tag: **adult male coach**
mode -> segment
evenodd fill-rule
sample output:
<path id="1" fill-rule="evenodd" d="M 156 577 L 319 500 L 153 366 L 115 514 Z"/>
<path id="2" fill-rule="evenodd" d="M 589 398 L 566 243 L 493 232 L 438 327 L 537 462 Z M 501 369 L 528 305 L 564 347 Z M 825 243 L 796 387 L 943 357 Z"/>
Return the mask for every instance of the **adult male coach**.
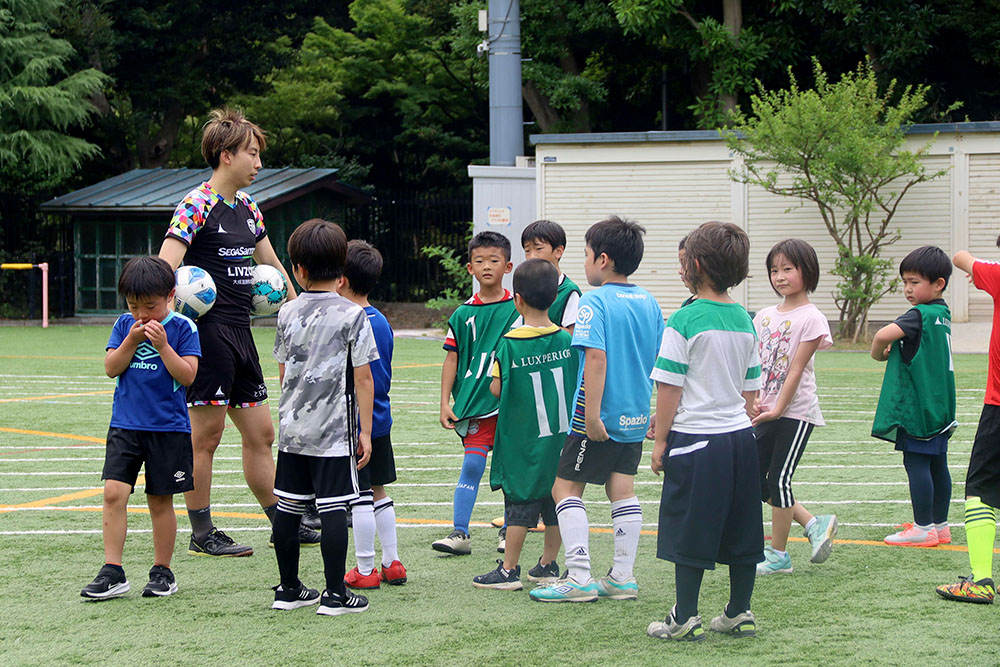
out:
<path id="1" fill-rule="evenodd" d="M 213 457 L 221 439 L 227 413 L 241 434 L 243 467 L 246 482 L 272 522 L 278 502 L 273 493 L 275 468 L 271 450 L 274 432 L 263 375 L 250 327 L 250 274 L 254 261 L 276 267 L 286 279 L 290 299 L 296 293 L 266 234 L 261 213 L 252 198 L 240 189 L 250 186 L 261 167 L 260 153 L 267 145 L 264 132 L 235 109 L 213 109 L 203 131 L 202 154 L 213 171 L 210 179 L 187 194 L 176 208 L 158 255 L 176 269 L 182 261 L 205 269 L 214 279 L 218 294 L 213 308 L 198 319 L 203 361 L 187 394 L 194 458 L 194 490 L 184 494 L 192 529 L 188 554 L 212 556 L 249 556 L 254 552 L 251 546 L 240 545 L 214 526 L 210 505 Z M 299 536 L 302 544 L 319 545 L 319 534 L 303 526 Z"/>

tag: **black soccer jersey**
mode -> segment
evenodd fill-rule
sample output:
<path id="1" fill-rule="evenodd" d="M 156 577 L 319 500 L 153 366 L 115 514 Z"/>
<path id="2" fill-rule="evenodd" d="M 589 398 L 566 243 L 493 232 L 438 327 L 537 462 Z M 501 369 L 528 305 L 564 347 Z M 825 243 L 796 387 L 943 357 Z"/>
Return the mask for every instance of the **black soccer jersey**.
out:
<path id="1" fill-rule="evenodd" d="M 249 326 L 251 302 L 250 290 L 252 259 L 257 243 L 266 236 L 262 215 L 253 199 L 243 191 L 237 191 L 234 204 L 229 204 L 206 182 L 189 193 L 176 208 L 165 236 L 183 241 L 188 247 L 183 263 L 201 267 L 211 275 L 216 284 L 217 292 L 216 302 L 210 311 L 199 318 L 199 322 L 217 322 L 237 326 Z"/>

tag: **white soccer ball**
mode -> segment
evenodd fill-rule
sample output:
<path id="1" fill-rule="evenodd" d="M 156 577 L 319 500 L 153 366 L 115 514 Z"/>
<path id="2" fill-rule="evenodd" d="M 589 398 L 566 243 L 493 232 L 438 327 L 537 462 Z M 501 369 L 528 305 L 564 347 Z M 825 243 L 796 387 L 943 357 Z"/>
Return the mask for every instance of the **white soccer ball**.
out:
<path id="1" fill-rule="evenodd" d="M 174 310 L 192 319 L 198 318 L 210 310 L 216 301 L 217 293 L 216 286 L 210 274 L 198 266 L 185 265 L 175 270 L 175 279 L 176 285 L 174 301 Z"/>
<path id="2" fill-rule="evenodd" d="M 252 300 L 251 313 L 255 316 L 263 316 L 275 314 L 287 298 L 288 292 L 286 283 L 281 273 L 271 265 L 259 264 L 253 267 L 251 274 L 251 296 Z"/>

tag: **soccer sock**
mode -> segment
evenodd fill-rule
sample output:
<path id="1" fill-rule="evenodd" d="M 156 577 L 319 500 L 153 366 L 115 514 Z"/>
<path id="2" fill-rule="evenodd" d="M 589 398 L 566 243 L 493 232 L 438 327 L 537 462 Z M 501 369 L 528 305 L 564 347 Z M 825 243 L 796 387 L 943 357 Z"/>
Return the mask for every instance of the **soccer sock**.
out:
<path id="1" fill-rule="evenodd" d="M 583 501 L 580 497 L 569 496 L 557 503 L 556 509 L 559 526 L 564 546 L 565 562 L 570 577 L 579 583 L 584 583 L 590 579 L 589 532 L 588 519 Z"/>
<path id="2" fill-rule="evenodd" d="M 346 507 L 342 505 L 328 505 L 324 503 L 318 505 L 322 525 L 321 538 L 321 549 L 323 558 L 326 589 L 331 592 L 346 598 L 346 591 L 343 580 L 346 572 L 346 559 L 348 547 L 348 537 L 346 511 Z"/>
<path id="3" fill-rule="evenodd" d="M 294 590 L 300 585 L 298 576 L 300 547 L 298 537 L 298 530 L 305 504 L 299 502 L 283 499 L 279 501 L 273 524 L 272 539 L 279 570 L 281 587 L 285 590 Z"/>
<path id="4" fill-rule="evenodd" d="M 977 581 L 984 578 L 992 578 L 993 547 L 996 535 L 996 509 L 982 502 L 981 497 L 966 498 L 965 521 L 965 526 L 969 557 L 973 579 Z"/>
<path id="5" fill-rule="evenodd" d="M 952 495 L 952 481 L 947 463 L 947 453 L 931 457 L 930 470 L 933 486 L 932 519 L 937 524 L 947 523 Z"/>
<path id="6" fill-rule="evenodd" d="M 455 489 L 454 496 L 453 522 L 455 528 L 469 534 L 469 525 L 474 504 L 476 500 L 481 479 L 485 470 L 488 447 L 482 446 L 467 446 L 459 479 Z"/>
<path id="7" fill-rule="evenodd" d="M 904 467 L 907 473 L 913 513 L 914 523 L 921 526 L 932 524 L 932 513 L 934 489 L 930 468 L 931 457 L 927 455 L 903 451 L 903 457 Z"/>
<path id="8" fill-rule="evenodd" d="M 376 529 L 372 497 L 372 491 L 368 489 L 360 492 L 359 498 L 351 502 L 352 520 L 352 525 L 354 536 L 354 542 L 359 572 L 364 575 L 371 574 L 375 566 L 375 533 Z"/>
<path id="9" fill-rule="evenodd" d="M 276 513 L 277 513 L 278 503 L 273 504 L 273 505 L 262 508 L 265 514 L 271 523 L 274 524 Z M 303 502 L 303 512 L 304 510 L 304 504 Z"/>
<path id="10" fill-rule="evenodd" d="M 811 528 L 817 521 L 817 519 L 814 515 L 806 524 L 803 529 L 808 532 Z"/>
<path id="11" fill-rule="evenodd" d="M 121 574 L 124 575 L 124 570 L 121 564 L 111 563 L 105 563 L 105 565 L 114 569 Z"/>
<path id="12" fill-rule="evenodd" d="M 729 569 L 730 581 L 730 599 L 725 611 L 727 617 L 733 618 L 750 609 L 750 604 L 756 577 L 756 566 L 752 564 L 742 564 L 740 565 L 731 565 Z"/>
<path id="13" fill-rule="evenodd" d="M 675 564 L 675 584 L 677 600 L 674 609 L 675 621 L 679 624 L 683 624 L 691 617 L 698 614 L 698 601 L 704 570 L 699 568 L 679 564 Z"/>
<path id="14" fill-rule="evenodd" d="M 375 524 L 382 551 L 382 565 L 387 567 L 399 558 L 397 548 L 396 516 L 392 499 L 387 497 L 374 502 L 374 512 Z"/>
<path id="15" fill-rule="evenodd" d="M 202 509 L 194 510 L 188 510 L 188 515 L 194 536 L 196 540 L 201 540 L 211 532 L 214 526 L 211 514 L 210 506 Z"/>
<path id="16" fill-rule="evenodd" d="M 642 511 L 637 496 L 626 499 L 611 502 L 611 511 L 614 535 L 614 552 L 611 576 L 618 581 L 622 581 L 633 576 L 633 570 L 642 524 Z"/>

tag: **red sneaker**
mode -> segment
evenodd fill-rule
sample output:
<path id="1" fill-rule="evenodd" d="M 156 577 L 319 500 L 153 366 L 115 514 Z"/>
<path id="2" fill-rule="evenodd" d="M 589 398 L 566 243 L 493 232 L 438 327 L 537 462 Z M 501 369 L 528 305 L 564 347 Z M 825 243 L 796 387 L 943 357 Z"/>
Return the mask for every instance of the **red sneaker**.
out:
<path id="1" fill-rule="evenodd" d="M 387 567 L 382 565 L 381 574 L 381 579 L 390 585 L 401 585 L 407 582 L 407 571 L 399 560 L 395 560 Z"/>
<path id="2" fill-rule="evenodd" d="M 380 588 L 380 577 L 377 569 L 373 569 L 368 575 L 362 575 L 356 566 L 345 575 L 344 580 L 345 585 L 351 588 L 360 589 L 376 589 Z"/>
<path id="3" fill-rule="evenodd" d="M 946 527 L 937 529 L 938 543 L 941 544 L 951 544 L 951 534 L 950 527 L 946 526 Z"/>

